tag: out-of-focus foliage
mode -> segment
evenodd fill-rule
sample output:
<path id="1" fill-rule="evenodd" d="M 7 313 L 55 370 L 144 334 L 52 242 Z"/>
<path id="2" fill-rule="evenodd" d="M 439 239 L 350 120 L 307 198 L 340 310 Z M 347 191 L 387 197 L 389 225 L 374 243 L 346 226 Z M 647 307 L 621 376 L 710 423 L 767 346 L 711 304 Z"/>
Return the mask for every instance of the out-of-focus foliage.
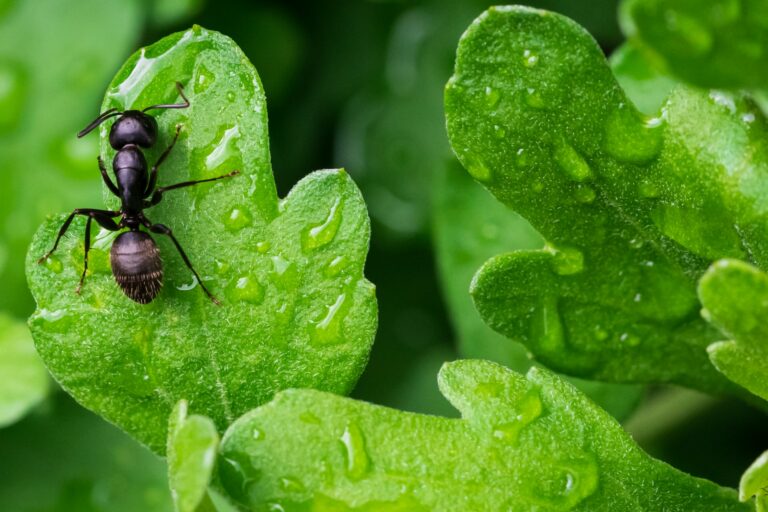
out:
<path id="1" fill-rule="evenodd" d="M 161 460 L 116 428 L 97 416 L 81 408 L 62 392 L 51 396 L 46 404 L 16 424 L 0 431 L 0 511 L 13 512 L 169 512 L 173 509 L 167 483 L 165 464 Z"/>
<path id="2" fill-rule="evenodd" d="M 708 88 L 747 89 L 768 89 L 768 3 L 762 0 L 625 0 L 621 7 L 622 28 L 626 36 L 643 52 L 647 52 L 659 69 L 698 86 Z"/>
<path id="3" fill-rule="evenodd" d="M 164 111 L 156 116 L 161 136 L 146 158 L 154 163 L 168 145 L 177 125 L 182 126 L 181 137 L 160 170 L 159 185 L 211 178 L 239 168 L 240 176 L 167 193 L 162 203 L 145 213 L 151 220 L 169 225 L 212 292 L 223 299 L 219 309 L 199 289 L 172 243 L 164 237 L 158 241 L 164 262 L 164 290 L 149 306 L 130 302 L 115 285 L 108 265 L 111 237 L 103 237 L 91 251 L 89 273 L 81 296 L 72 292 L 82 270 L 83 246 L 78 235 L 68 238 L 42 266 L 37 259 L 52 247 L 63 216 L 47 220 L 33 241 L 28 262 L 30 286 L 39 306 L 30 321 L 36 346 L 55 378 L 80 402 L 114 422 L 159 453 L 165 452 L 167 419 L 176 399 L 188 399 L 192 410 L 210 416 L 221 430 L 244 412 L 270 399 L 277 390 L 293 387 L 309 387 L 347 394 L 365 367 L 376 327 L 376 301 L 372 285 L 362 275 L 368 245 L 369 221 L 361 195 L 344 170 L 319 171 L 304 178 L 283 201 L 277 198 L 270 163 L 266 104 L 257 73 L 231 38 L 198 27 L 176 33 L 134 54 L 113 80 L 102 109 L 127 109 L 172 102 L 178 97 L 174 81 L 184 82 L 191 107 Z M 107 140 L 108 125 L 101 125 L 102 157 L 110 162 L 114 153 Z M 83 221 L 72 225 L 74 233 L 83 233 Z M 118 208 L 117 198 L 108 196 L 108 204 Z"/>
<path id="4" fill-rule="evenodd" d="M 100 205 L 99 173 L 95 158 L 98 153 L 98 144 L 94 138 L 76 139 L 74 134 L 98 113 L 99 99 L 109 79 L 138 40 L 142 16 L 140 0 L 37 0 L 33 1 L 8 1 L 0 13 L 0 159 L 3 181 L 0 191 L 0 281 L 4 290 L 0 297 L 0 308 L 18 316 L 28 315 L 33 308 L 23 272 L 25 252 L 36 227 L 50 213 L 81 206 Z"/>
<path id="5" fill-rule="evenodd" d="M 31 408 L 44 398 L 49 388 L 48 373 L 36 353 L 27 325 L 4 314 L 0 314 L 0 428 L 12 423 L 20 418 Z"/>

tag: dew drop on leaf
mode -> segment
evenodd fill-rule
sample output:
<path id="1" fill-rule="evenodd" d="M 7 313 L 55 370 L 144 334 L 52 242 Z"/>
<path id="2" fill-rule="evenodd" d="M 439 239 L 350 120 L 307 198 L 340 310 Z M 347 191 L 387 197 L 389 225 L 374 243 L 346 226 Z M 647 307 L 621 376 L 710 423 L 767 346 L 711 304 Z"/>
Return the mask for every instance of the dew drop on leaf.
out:
<path id="1" fill-rule="evenodd" d="M 551 245 L 547 245 L 546 249 L 553 254 L 552 263 L 553 270 L 559 275 L 572 275 L 584 271 L 584 257 L 582 252 L 577 249 L 569 247 L 555 247 Z"/>
<path id="2" fill-rule="evenodd" d="M 493 88 L 494 87 L 487 86 L 484 91 L 485 95 L 485 103 L 488 108 L 494 108 L 498 104 L 500 99 L 500 95 L 499 91 Z"/>
<path id="3" fill-rule="evenodd" d="M 255 277 L 247 275 L 238 278 L 233 281 L 227 286 L 226 293 L 229 299 L 234 302 L 238 301 L 242 301 L 254 304 L 260 304 L 264 299 L 265 293 L 264 288 Z"/>
<path id="4" fill-rule="evenodd" d="M 223 221 L 225 228 L 229 231 L 238 231 L 251 224 L 251 215 L 247 209 L 241 206 L 237 206 L 229 211 L 229 213 L 225 215 Z"/>
<path id="5" fill-rule="evenodd" d="M 325 268 L 324 273 L 326 277 L 335 277 L 339 275 L 348 266 L 348 261 L 346 257 L 340 255 L 333 258 L 328 264 Z"/>
<path id="6" fill-rule="evenodd" d="M 240 155 L 235 143 L 240 136 L 239 127 L 236 125 L 225 129 L 219 136 L 218 141 L 205 158 L 205 165 L 206 169 L 203 178 L 210 178 L 241 167 L 239 159 Z"/>
<path id="7" fill-rule="evenodd" d="M 540 92 L 534 88 L 527 88 L 525 92 L 525 100 L 527 105 L 533 108 L 540 109 L 544 108 L 546 105 L 546 103 Z"/>
<path id="8" fill-rule="evenodd" d="M 607 153 L 622 162 L 640 164 L 646 163 L 657 157 L 662 147 L 665 122 L 662 117 L 654 118 L 646 118 L 634 108 L 622 102 L 608 117 L 605 127 L 604 148 Z"/>
<path id="9" fill-rule="evenodd" d="M 298 285 L 298 270 L 295 264 L 281 255 L 276 255 L 271 257 L 273 268 L 271 275 L 272 279 L 276 286 L 283 289 L 294 288 Z"/>
<path id="10" fill-rule="evenodd" d="M 339 439 L 344 447 L 345 459 L 346 463 L 345 470 L 348 477 L 353 480 L 358 480 L 364 476 L 368 471 L 370 463 L 365 447 L 363 435 L 359 427 L 354 422 L 348 422 L 343 433 Z"/>
<path id="11" fill-rule="evenodd" d="M 256 244 L 257 253 L 258 251 L 260 254 L 264 254 L 269 250 L 271 246 L 270 242 L 266 241 L 261 241 Z"/>
<path id="12" fill-rule="evenodd" d="M 195 76 L 193 79 L 194 87 L 194 91 L 197 95 L 203 92 L 215 81 L 215 76 L 205 65 L 201 64 L 198 68 Z"/>
<path id="13" fill-rule="evenodd" d="M 557 298 L 553 296 L 543 298 L 541 303 L 534 311 L 534 317 L 531 326 L 531 336 L 544 351 L 550 352 L 555 351 L 563 347 L 565 343 L 565 336 L 564 329 L 557 305 Z"/>
<path id="14" fill-rule="evenodd" d="M 571 180 L 578 182 L 583 182 L 593 177 L 592 171 L 589 165 L 577 151 L 570 145 L 564 141 L 561 141 L 553 147 L 553 156 L 555 160 L 560 167 Z"/>
<path id="15" fill-rule="evenodd" d="M 327 216 L 323 222 L 309 227 L 302 232 L 302 247 L 305 251 L 319 248 L 332 242 L 339 228 L 342 218 L 342 201 L 341 197 L 337 197 L 334 203 L 331 207 Z"/>
<path id="16" fill-rule="evenodd" d="M 522 429 L 535 420 L 541 415 L 543 409 L 541 399 L 539 393 L 533 390 L 524 395 L 516 404 L 517 414 L 512 420 L 493 426 L 493 437 L 502 441 L 512 444 L 516 443 Z"/>
<path id="17" fill-rule="evenodd" d="M 56 274 L 60 273 L 63 269 L 63 265 L 60 259 L 53 254 L 46 259 L 45 263 L 46 267 Z"/>
<path id="18" fill-rule="evenodd" d="M 342 293 L 336 299 L 333 304 L 327 306 L 325 313 L 314 325 L 310 323 L 310 336 L 313 342 L 322 344 L 333 343 L 339 340 L 342 323 L 350 302 L 346 293 Z"/>
<path id="19" fill-rule="evenodd" d="M 524 66 L 530 68 L 535 67 L 539 60 L 539 56 L 531 50 L 527 49 L 523 51 L 523 62 Z"/>

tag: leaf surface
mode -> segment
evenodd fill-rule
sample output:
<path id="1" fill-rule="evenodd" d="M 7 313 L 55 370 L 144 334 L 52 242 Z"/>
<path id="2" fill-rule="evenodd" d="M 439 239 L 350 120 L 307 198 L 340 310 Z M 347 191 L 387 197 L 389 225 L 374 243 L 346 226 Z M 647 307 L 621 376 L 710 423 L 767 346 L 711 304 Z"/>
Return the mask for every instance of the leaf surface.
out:
<path id="1" fill-rule="evenodd" d="M 49 388 L 49 378 L 45 367 L 36 352 L 28 328 L 22 322 L 15 320 L 4 314 L 0 314 L 0 427 L 6 426 L 18 420 L 47 395 Z"/>
<path id="2" fill-rule="evenodd" d="M 83 266 L 82 218 L 73 224 L 56 254 L 43 266 L 35 262 L 51 245 L 64 216 L 49 219 L 38 231 L 28 254 L 28 277 L 39 308 L 29 321 L 37 348 L 54 376 L 76 399 L 160 453 L 165 451 L 168 414 L 179 399 L 188 399 L 191 413 L 210 416 L 221 431 L 241 414 L 270 399 L 277 390 L 289 387 L 310 387 L 347 394 L 365 366 L 377 324 L 374 287 L 362 276 L 369 236 L 369 221 L 361 195 L 344 170 L 319 171 L 304 178 L 284 200 L 277 197 L 270 162 L 265 98 L 255 70 L 232 40 L 220 34 L 196 27 L 167 37 L 133 55 L 113 80 L 102 108 L 137 108 L 179 101 L 174 82 L 182 82 L 192 105 L 186 109 L 155 111 L 160 135 L 157 144 L 146 152 L 150 166 L 170 143 L 176 125 L 182 125 L 179 141 L 159 171 L 159 185 L 213 177 L 239 168 L 241 176 L 166 193 L 161 204 L 145 212 L 150 220 L 169 225 L 207 286 L 224 304 L 217 308 L 202 292 L 170 241 L 156 235 L 164 265 L 164 289 L 151 305 L 135 304 L 122 294 L 111 277 L 108 252 L 113 238 L 108 232 L 95 236 L 86 283 L 80 296 L 73 293 Z M 110 122 L 101 126 L 103 159 L 109 163 L 114 153 L 105 139 Z M 116 198 L 106 195 L 109 208 L 119 207 Z"/>
<path id="3" fill-rule="evenodd" d="M 737 260 L 722 260 L 715 263 L 702 278 L 699 285 L 699 295 L 704 308 L 702 315 L 722 332 L 730 340 L 713 343 L 707 349 L 713 365 L 727 377 L 763 399 L 768 401 L 768 382 L 766 378 L 765 365 L 768 360 L 768 275 L 751 265 Z"/>
<path id="4" fill-rule="evenodd" d="M 740 488 L 739 493 L 741 501 L 746 501 L 754 497 L 755 499 L 755 508 L 756 512 L 765 512 L 768 508 L 768 450 L 758 457 L 742 476 L 740 483 Z"/>
<path id="5" fill-rule="evenodd" d="M 557 511 L 747 511 L 751 508 L 738 502 L 736 492 L 687 475 L 645 455 L 613 419 L 565 381 L 546 370 L 534 368 L 525 377 L 489 361 L 465 360 L 446 364 L 439 375 L 440 390 L 462 414 L 461 420 L 401 412 L 313 390 L 290 390 L 279 393 L 272 402 L 246 414 L 230 427 L 222 441 L 219 477 L 229 493 L 250 510 L 283 510 L 287 512 L 317 510 L 360 511 L 524 510 Z"/>
<path id="6" fill-rule="evenodd" d="M 475 276 L 471 293 L 484 320 L 500 333 L 522 340 L 540 361 L 556 370 L 599 380 L 631 382 L 673 382 L 719 393 L 736 389 L 709 364 L 705 349 L 719 334 L 699 317 L 695 283 L 713 259 L 730 256 L 766 264 L 768 236 L 763 218 L 768 207 L 768 150 L 765 118 L 748 98 L 676 88 L 658 118 L 648 118 L 639 113 L 618 85 L 595 41 L 573 21 L 552 13 L 521 7 L 492 8 L 472 23 L 459 44 L 455 73 L 446 87 L 446 115 L 452 147 L 471 175 L 484 184 L 498 199 L 522 215 L 547 240 L 544 250 L 515 252 L 491 258 Z"/>

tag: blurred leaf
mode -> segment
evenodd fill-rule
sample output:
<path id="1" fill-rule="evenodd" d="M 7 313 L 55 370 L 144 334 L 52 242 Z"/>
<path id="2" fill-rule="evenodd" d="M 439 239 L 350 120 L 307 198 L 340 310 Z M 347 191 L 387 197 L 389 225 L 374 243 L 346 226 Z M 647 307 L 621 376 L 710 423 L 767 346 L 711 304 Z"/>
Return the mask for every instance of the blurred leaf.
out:
<path id="1" fill-rule="evenodd" d="M 0 511 L 16 512 L 171 512 L 172 506 L 167 484 L 165 463 L 117 429 L 91 413 L 79 407 L 62 392 L 51 397 L 48 408 L 29 415 L 24 419 L 0 432 Z"/>
<path id="2" fill-rule="evenodd" d="M 3 284 L 3 292 L 0 296 L 0 308 L 19 316 L 27 316 L 33 307 L 23 272 L 24 256 L 35 229 L 50 211 L 66 210 L 98 200 L 99 171 L 95 160 L 99 146 L 93 138 L 78 140 L 74 134 L 93 117 L 96 104 L 94 100 L 134 44 L 140 25 L 140 2 L 128 0 L 37 0 L 33 1 L 14 1 L 0 11 L 0 152 L 4 178 L 0 193 L 0 280 Z"/>
<path id="3" fill-rule="evenodd" d="M 401 412 L 312 390 L 290 390 L 279 393 L 274 401 L 246 414 L 230 427 L 222 441 L 220 467 L 221 481 L 233 496 L 250 510 L 283 510 L 287 512 L 316 510 L 363 511 L 471 510 L 612 511 L 747 511 L 751 508 L 738 502 L 736 492 L 684 474 L 642 452 L 616 421 L 556 375 L 534 367 L 525 377 L 488 361 L 468 360 L 445 364 L 438 379 L 442 393 L 462 412 L 462 420 Z"/>
<path id="4" fill-rule="evenodd" d="M 181 22 L 195 14 L 200 10 L 205 2 L 205 0 L 150 0 L 147 16 L 148 22 L 155 26 L 171 25 Z"/>
<path id="5" fill-rule="evenodd" d="M 768 4 L 763 0 L 711 0 L 704 2 L 696 0 L 625 0 L 621 7 L 621 25 L 626 36 L 645 51 L 652 54 L 663 70 L 693 84 L 706 88 L 723 88 L 734 89 L 765 88 L 768 81 Z"/>
<path id="6" fill-rule="evenodd" d="M 709 364 L 705 349 L 719 334 L 699 318 L 695 284 L 712 259 L 733 256 L 768 264 L 768 240 L 762 216 L 768 159 L 765 118 L 747 98 L 676 89 L 666 104 L 663 117 L 652 119 L 641 116 L 618 86 L 599 48 L 583 29 L 563 16 L 522 7 L 491 8 L 468 29 L 459 45 L 456 71 L 445 91 L 449 137 L 461 163 L 501 201 L 525 217 L 548 242 L 543 250 L 507 253 L 489 260 L 474 278 L 472 294 L 481 315 L 495 330 L 524 342 L 541 362 L 559 371 L 599 380 L 630 382 L 673 382 L 713 392 L 738 391 Z"/>
<path id="7" fill-rule="evenodd" d="M 764 512 L 768 510 L 768 450 L 759 456 L 743 475 L 740 483 L 739 496 L 742 501 L 747 501 L 753 497 L 755 497 L 756 512 Z"/>
<path id="8" fill-rule="evenodd" d="M 19 419 L 44 398 L 48 391 L 48 374 L 36 352 L 27 326 L 23 323 L 13 319 L 7 315 L 0 313 L 0 377 L 0 427 L 13 423 Z"/>
<path id="9" fill-rule="evenodd" d="M 720 260 L 713 265 L 702 278 L 699 284 L 699 296 L 704 308 L 701 314 L 731 340 L 711 344 L 708 348 L 709 356 L 715 367 L 727 377 L 763 399 L 768 400 L 768 381 L 766 377 L 765 366 L 768 359 L 768 275 L 753 266 L 737 260 Z"/>
<path id="10" fill-rule="evenodd" d="M 665 101 L 678 82 L 672 78 L 657 71 L 646 56 L 631 42 L 627 42 L 612 53 L 609 62 L 616 79 L 623 90 L 637 108 L 646 115 L 654 115 L 658 114 Z"/>
<path id="11" fill-rule="evenodd" d="M 73 223 L 72 234 L 45 266 L 35 262 L 51 246 L 63 216 L 47 220 L 34 239 L 28 259 L 29 281 L 39 306 L 30 323 L 38 350 L 61 385 L 80 401 L 160 453 L 165 451 L 168 414 L 179 398 L 189 399 L 191 411 L 211 417 L 221 431 L 242 413 L 270 399 L 277 390 L 289 387 L 311 387 L 347 394 L 366 363 L 376 327 L 376 303 L 373 286 L 361 275 L 368 246 L 369 224 L 364 203 L 352 181 L 343 170 L 318 171 L 301 181 L 283 201 L 276 196 L 269 160 L 266 105 L 256 72 L 230 38 L 196 27 L 186 32 L 174 34 L 134 55 L 116 77 L 102 107 L 138 107 L 177 100 L 174 80 L 187 84 L 191 108 L 159 113 L 160 139 L 147 158 L 152 163 L 168 145 L 176 124 L 183 125 L 181 139 L 160 171 L 160 185 L 205 178 L 241 169 L 241 177 L 167 193 L 164 202 L 146 213 L 153 219 L 169 225 L 212 292 L 224 300 L 223 308 L 215 306 L 197 286 L 172 244 L 164 238 L 157 240 L 165 262 L 165 288 L 154 302 L 146 306 L 130 302 L 113 282 L 107 258 L 111 237 L 99 238 L 90 256 L 89 276 L 80 297 L 73 292 L 82 266 L 82 222 Z M 107 126 L 102 125 L 102 157 L 109 162 L 113 153 L 106 141 Z M 117 208 L 116 198 L 107 196 L 109 205 Z"/>
<path id="12" fill-rule="evenodd" d="M 187 416 L 188 404 L 184 399 L 177 403 L 171 414 L 169 422 L 169 432 L 167 452 L 168 459 L 170 488 L 176 512 L 194 512 L 205 498 L 207 489 L 214 467 L 219 441 L 219 437 L 215 425 L 209 418 L 198 415 Z"/>

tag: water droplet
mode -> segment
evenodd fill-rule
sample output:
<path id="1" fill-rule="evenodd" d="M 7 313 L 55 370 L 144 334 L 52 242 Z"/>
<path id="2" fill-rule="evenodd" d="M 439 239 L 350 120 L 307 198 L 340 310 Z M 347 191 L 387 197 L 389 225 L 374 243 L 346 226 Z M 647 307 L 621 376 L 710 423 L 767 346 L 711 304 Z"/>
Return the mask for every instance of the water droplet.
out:
<path id="1" fill-rule="evenodd" d="M 271 247 L 271 243 L 268 241 L 261 241 L 256 244 L 256 248 L 259 254 L 265 254 Z"/>
<path id="2" fill-rule="evenodd" d="M 349 306 L 346 293 L 341 293 L 332 305 L 327 306 L 327 311 L 323 318 L 316 323 L 310 326 L 310 336 L 314 342 L 323 344 L 340 342 L 342 322 Z"/>
<path id="3" fill-rule="evenodd" d="M 24 111 L 27 92 L 27 82 L 26 77 L 19 65 L 6 61 L 0 61 L 0 132 L 8 132 L 15 128 L 18 124 Z"/>
<path id="4" fill-rule="evenodd" d="M 566 142 L 562 141 L 554 146 L 553 153 L 553 157 L 562 170 L 566 173 L 569 178 L 577 182 L 583 182 L 593 177 L 591 168 L 578 152 Z"/>
<path id="5" fill-rule="evenodd" d="M 553 255 L 552 263 L 552 267 L 555 272 L 560 275 L 572 275 L 583 271 L 584 267 L 584 257 L 582 252 L 575 248 L 567 247 L 556 247 L 548 243 L 544 248 Z"/>
<path id="6" fill-rule="evenodd" d="M 526 152 L 524 148 L 519 148 L 516 153 L 515 158 L 515 163 L 517 167 L 524 168 L 529 165 L 530 161 L 528 153 Z"/>
<path id="7" fill-rule="evenodd" d="M 194 86 L 194 91 L 197 95 L 201 93 L 208 89 L 211 84 L 215 81 L 216 77 L 204 64 L 200 64 L 197 70 L 196 76 L 193 78 Z"/>
<path id="8" fill-rule="evenodd" d="M 298 270 L 295 264 L 281 255 L 276 255 L 271 257 L 273 268 L 271 275 L 272 279 L 276 286 L 283 289 L 296 287 L 299 279 Z"/>
<path id="9" fill-rule="evenodd" d="M 646 117 L 630 105 L 622 103 L 609 116 L 605 126 L 604 139 L 604 148 L 606 152 L 621 162 L 644 164 L 654 159 L 660 153 L 662 146 L 665 126 L 664 117 L 650 118 Z"/>
<path id="10" fill-rule="evenodd" d="M 336 256 L 331 260 L 325 268 L 324 273 L 325 277 L 336 277 L 347 268 L 349 262 L 345 256 Z"/>
<path id="11" fill-rule="evenodd" d="M 523 62 L 524 66 L 530 68 L 535 67 L 539 60 L 539 56 L 527 48 L 523 53 Z"/>
<path id="12" fill-rule="evenodd" d="M 577 188 L 575 192 L 575 196 L 577 201 L 583 204 L 589 204 L 593 202 L 596 198 L 596 194 L 595 190 L 591 187 L 587 185 L 580 184 Z"/>
<path id="13" fill-rule="evenodd" d="M 532 183 L 531 187 L 534 192 L 539 193 L 543 191 L 544 187 L 544 186 L 543 182 L 537 180 Z"/>
<path id="14" fill-rule="evenodd" d="M 265 292 L 264 288 L 254 276 L 242 276 L 235 280 L 227 286 L 226 293 L 230 300 L 234 302 L 237 301 L 246 302 L 254 304 L 259 304 L 264 301 Z"/>
<path id="15" fill-rule="evenodd" d="M 544 350 L 548 352 L 554 352 L 562 349 L 565 345 L 565 336 L 564 329 L 557 305 L 557 301 L 556 297 L 545 297 L 535 312 L 539 313 L 534 318 L 531 325 L 531 338 Z"/>
<path id="16" fill-rule="evenodd" d="M 360 429 L 355 423 L 349 422 L 340 438 L 340 440 L 345 449 L 346 468 L 346 473 L 349 478 L 353 480 L 358 480 L 366 474 L 369 468 L 369 459 L 365 447 L 364 439 Z"/>
<path id="17" fill-rule="evenodd" d="M 32 322 L 40 324 L 41 320 L 44 324 L 44 329 L 53 332 L 64 332 L 68 330 L 71 325 L 71 319 L 66 310 L 62 309 L 56 310 L 49 310 L 44 308 L 36 311 L 31 318 Z"/>
<path id="18" fill-rule="evenodd" d="M 533 108 L 540 109 L 545 108 L 546 104 L 543 97 L 540 92 L 533 88 L 527 88 L 525 92 L 525 101 L 527 105 Z"/>
<path id="19" fill-rule="evenodd" d="M 641 343 L 641 339 L 636 335 L 629 333 L 625 332 L 620 335 L 619 339 L 621 343 L 627 345 L 631 347 L 636 347 Z"/>
<path id="20" fill-rule="evenodd" d="M 274 324 L 279 328 L 285 328 L 293 321 L 295 306 L 293 302 L 281 302 L 274 312 Z M 283 340 L 283 338 L 279 337 L 275 339 Z"/>
<path id="21" fill-rule="evenodd" d="M 248 210 L 243 207 L 235 207 L 224 217 L 223 222 L 226 229 L 233 232 L 240 230 L 251 224 L 252 219 Z"/>
<path id="22" fill-rule="evenodd" d="M 632 249 L 638 249 L 642 248 L 644 244 L 644 240 L 640 238 L 634 238 L 628 241 L 629 245 Z"/>
<path id="23" fill-rule="evenodd" d="M 594 334 L 596 339 L 599 341 L 604 341 L 609 337 L 609 333 L 604 329 L 601 326 L 597 325 L 599 326 L 595 326 Z"/>
<path id="24" fill-rule="evenodd" d="M 233 103 L 236 99 L 237 96 L 236 95 L 234 91 L 229 91 L 226 93 L 226 97 L 229 102 Z"/>
<path id="25" fill-rule="evenodd" d="M 258 428 L 254 428 L 252 434 L 252 438 L 255 440 L 259 441 L 263 441 L 265 437 L 265 435 L 264 431 Z"/>
<path id="26" fill-rule="evenodd" d="M 554 467 L 546 467 L 546 474 L 541 474 L 541 478 L 534 479 L 534 499 L 538 502 L 545 502 L 556 510 L 569 510 L 594 493 L 598 486 L 598 467 L 593 457 L 585 453 L 582 458 L 563 462 Z"/>
<path id="27" fill-rule="evenodd" d="M 481 182 L 490 182 L 492 178 L 492 172 L 484 163 L 468 150 L 465 150 L 461 159 L 464 166 L 470 175 L 475 179 Z"/>
<path id="28" fill-rule="evenodd" d="M 496 381 L 484 381 L 477 384 L 474 389 L 474 393 L 478 398 L 487 400 L 487 399 L 500 397 L 506 388 L 503 383 Z"/>
<path id="29" fill-rule="evenodd" d="M 217 258 L 215 261 L 216 269 L 216 273 L 219 275 L 224 275 L 228 274 L 231 267 L 229 263 L 227 261 L 221 260 Z"/>
<path id="30" fill-rule="evenodd" d="M 522 397 L 515 405 L 516 413 L 512 420 L 493 426 L 493 437 L 510 444 L 515 444 L 522 429 L 531 423 L 541 415 L 543 408 L 539 393 L 535 390 L 531 390 Z"/>
<path id="31" fill-rule="evenodd" d="M 236 125 L 224 130 L 215 146 L 208 154 L 205 159 L 206 170 L 204 174 L 205 177 L 212 177 L 242 166 L 239 165 L 240 153 L 236 146 L 236 142 L 240 137 L 239 127 Z M 226 169 L 220 169 L 227 163 Z"/>
<path id="32" fill-rule="evenodd" d="M 694 18 L 673 10 L 668 10 L 665 14 L 665 20 L 667 29 L 671 32 L 672 41 L 678 44 L 677 47 L 681 55 L 696 56 L 701 56 L 707 54 L 713 46 L 713 37 L 705 25 L 702 24 Z"/>
<path id="33" fill-rule="evenodd" d="M 290 493 L 302 493 L 305 489 L 302 483 L 295 478 L 287 477 L 283 477 L 279 479 L 280 487 L 283 492 Z"/>
<path id="34" fill-rule="evenodd" d="M 746 123 L 749 124 L 753 123 L 755 120 L 755 114 L 751 112 L 746 112 L 748 113 L 744 113 L 741 117 L 741 120 Z"/>
<path id="35" fill-rule="evenodd" d="M 634 302 L 640 302 L 642 299 L 642 294 L 637 292 L 633 298 Z"/>
<path id="36" fill-rule="evenodd" d="M 735 114 L 737 110 L 734 98 L 731 94 L 723 91 L 711 90 L 709 94 L 709 98 L 715 103 L 721 106 L 726 108 L 731 114 Z"/>
<path id="37" fill-rule="evenodd" d="M 233 498 L 242 503 L 248 503 L 250 498 L 248 491 L 249 486 L 261 479 L 261 473 L 258 469 L 254 467 L 249 456 L 243 453 L 235 452 L 226 454 L 219 458 L 218 471 L 221 482 L 226 490 Z"/>
<path id="38" fill-rule="evenodd" d="M 500 95 L 499 91 L 489 86 L 485 87 L 485 102 L 488 108 L 493 108 L 498 104 L 500 99 Z"/>
<path id="39" fill-rule="evenodd" d="M 45 265 L 48 269 L 57 274 L 63 270 L 63 265 L 60 259 L 56 255 L 51 255 L 45 260 Z"/>
<path id="40" fill-rule="evenodd" d="M 507 132 L 504 128 L 498 125 L 494 125 L 494 134 L 497 138 L 501 139 L 505 137 Z"/>
<path id="41" fill-rule="evenodd" d="M 646 179 L 641 181 L 639 185 L 638 190 L 641 196 L 647 198 L 655 198 L 659 196 L 660 192 L 653 180 Z"/>
<path id="42" fill-rule="evenodd" d="M 319 224 L 306 228 L 302 233 L 302 248 L 305 250 L 313 250 L 328 244 L 334 239 L 341 224 L 342 218 L 341 209 L 342 211 L 342 204 L 341 197 L 337 197 L 334 203 L 331 207 L 325 220 Z"/>

